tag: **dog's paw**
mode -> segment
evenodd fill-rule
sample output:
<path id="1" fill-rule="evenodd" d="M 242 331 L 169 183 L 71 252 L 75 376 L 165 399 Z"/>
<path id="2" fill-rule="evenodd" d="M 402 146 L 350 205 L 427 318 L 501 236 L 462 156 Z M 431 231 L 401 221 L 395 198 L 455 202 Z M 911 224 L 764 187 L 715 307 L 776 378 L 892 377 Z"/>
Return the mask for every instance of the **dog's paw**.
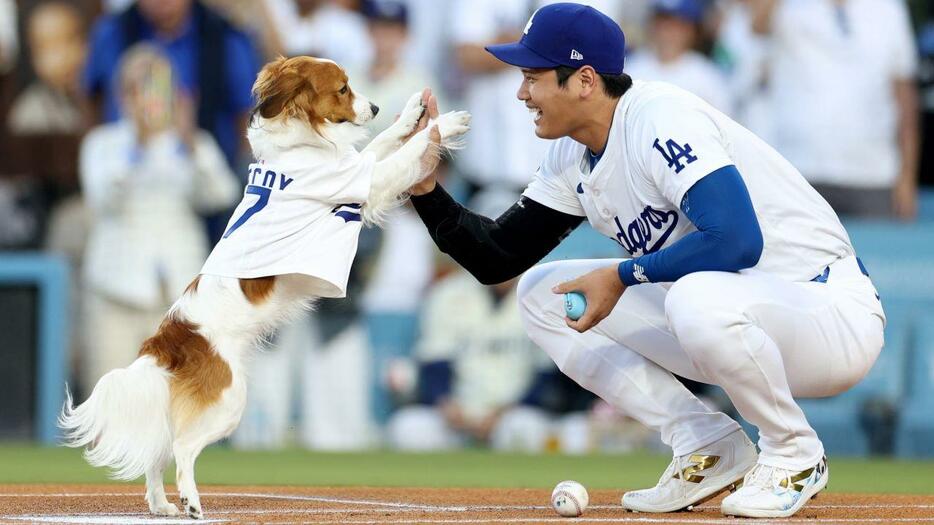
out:
<path id="1" fill-rule="evenodd" d="M 175 516 L 179 514 L 179 510 L 177 506 L 168 502 L 167 500 L 163 502 L 155 503 L 149 505 L 150 513 L 157 516 Z"/>
<path id="2" fill-rule="evenodd" d="M 461 138 L 468 132 L 470 128 L 469 124 L 471 119 L 470 113 L 466 111 L 453 111 L 440 115 L 435 122 L 441 136 L 441 145 L 448 149 L 458 149 L 464 146 Z"/>
<path id="3" fill-rule="evenodd" d="M 193 498 L 181 497 L 181 503 L 183 508 L 188 517 L 194 519 L 203 519 L 203 513 L 198 498 Z"/>
<path id="4" fill-rule="evenodd" d="M 189 518 L 196 519 L 203 519 L 203 513 L 200 505 L 194 505 L 190 503 L 186 505 L 186 513 Z"/>
<path id="5" fill-rule="evenodd" d="M 422 101 L 422 92 L 420 91 L 412 95 L 406 104 L 396 123 L 400 128 L 400 132 L 406 135 L 410 133 L 415 129 L 425 110 L 425 107 Z"/>

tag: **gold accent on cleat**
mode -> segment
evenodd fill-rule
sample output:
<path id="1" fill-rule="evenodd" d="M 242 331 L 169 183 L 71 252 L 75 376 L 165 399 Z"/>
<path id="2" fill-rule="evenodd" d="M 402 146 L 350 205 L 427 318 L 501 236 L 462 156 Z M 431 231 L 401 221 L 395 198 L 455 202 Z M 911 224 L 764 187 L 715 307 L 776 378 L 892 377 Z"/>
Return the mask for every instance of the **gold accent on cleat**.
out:
<path id="1" fill-rule="evenodd" d="M 798 492 L 802 492 L 804 488 L 803 484 L 797 483 L 806 479 L 811 476 L 815 469 L 816 468 L 812 467 L 801 472 L 790 478 L 791 483 L 791 487 L 789 487 L 789 479 L 787 478 L 782 480 L 779 485 L 785 488 L 792 488 Z"/>
<path id="2" fill-rule="evenodd" d="M 687 467 L 682 471 L 682 480 L 694 483 L 700 483 L 706 477 L 701 475 L 696 475 L 696 473 L 705 470 L 714 466 L 719 462 L 720 456 L 708 455 L 696 455 L 698 454 L 690 456 L 689 461 L 694 464 Z"/>

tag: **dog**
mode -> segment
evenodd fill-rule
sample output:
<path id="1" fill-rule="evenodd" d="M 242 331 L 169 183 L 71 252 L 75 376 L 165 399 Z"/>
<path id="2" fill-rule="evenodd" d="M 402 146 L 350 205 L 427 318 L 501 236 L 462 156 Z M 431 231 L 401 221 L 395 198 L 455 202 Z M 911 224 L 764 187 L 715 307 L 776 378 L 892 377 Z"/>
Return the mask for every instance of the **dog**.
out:
<path id="1" fill-rule="evenodd" d="M 126 368 L 114 370 L 101 377 L 86 402 L 74 407 L 68 390 L 59 422 L 67 447 L 87 447 L 84 455 L 91 465 L 112 468 L 112 478 L 127 480 L 146 476 L 146 500 L 152 515 L 179 515 L 179 509 L 166 498 L 162 472 L 174 456 L 178 491 L 183 510 L 191 519 L 204 517 L 194 477 L 195 460 L 205 447 L 231 434 L 239 423 L 246 401 L 246 380 L 250 355 L 274 328 L 310 307 L 317 297 L 343 297 L 362 224 L 379 224 L 389 210 L 403 202 L 405 190 L 425 177 L 423 160 L 437 159 L 443 149 L 456 149 L 469 127 L 469 113 L 452 112 L 441 115 L 422 130 L 416 130 L 426 109 L 421 92 L 412 95 L 396 122 L 359 152 L 353 147 L 367 136 L 363 126 L 379 109 L 351 88 L 343 68 L 331 61 L 309 57 L 280 58 L 263 67 L 252 89 L 257 102 L 247 134 L 256 162 L 251 165 L 244 197 L 204 267 L 166 314 L 156 334 L 144 342 L 136 360 Z"/>

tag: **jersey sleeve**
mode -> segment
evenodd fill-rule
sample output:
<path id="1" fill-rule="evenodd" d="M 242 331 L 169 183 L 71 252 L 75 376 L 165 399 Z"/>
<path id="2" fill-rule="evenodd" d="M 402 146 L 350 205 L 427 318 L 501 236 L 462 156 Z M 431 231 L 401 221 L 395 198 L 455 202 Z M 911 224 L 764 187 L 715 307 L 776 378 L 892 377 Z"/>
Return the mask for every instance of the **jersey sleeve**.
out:
<path id="1" fill-rule="evenodd" d="M 641 165 L 646 179 L 675 207 L 679 207 L 686 192 L 698 181 L 707 175 L 734 162 L 730 157 L 719 129 L 714 120 L 699 107 L 673 94 L 659 97 L 631 116 L 637 121 L 633 124 L 634 141 L 629 145 L 637 165 Z"/>
<path id="2" fill-rule="evenodd" d="M 524 196 L 543 205 L 563 213 L 582 217 L 586 215 L 567 176 L 567 170 L 571 167 L 561 165 L 566 163 L 561 160 L 561 146 L 563 141 L 554 141 L 550 146 L 546 155 L 535 174 L 532 181 L 523 193 Z"/>

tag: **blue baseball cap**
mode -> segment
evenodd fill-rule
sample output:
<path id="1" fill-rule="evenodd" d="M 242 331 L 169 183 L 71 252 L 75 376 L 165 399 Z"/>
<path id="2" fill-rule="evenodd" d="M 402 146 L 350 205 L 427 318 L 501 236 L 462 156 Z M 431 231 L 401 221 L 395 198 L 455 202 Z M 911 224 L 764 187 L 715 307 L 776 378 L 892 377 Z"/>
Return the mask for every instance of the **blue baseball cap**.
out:
<path id="1" fill-rule="evenodd" d="M 485 46 L 486 50 L 503 62 L 522 68 L 537 69 L 549 69 L 561 66 L 576 68 L 586 65 L 593 67 L 599 74 L 622 75 L 624 64 L 625 36 L 618 24 L 606 15 L 591 7 L 575 3 L 555 3 L 540 8 L 531 17 L 520 40 L 514 43 Z"/>
<path id="2" fill-rule="evenodd" d="M 407 26 L 409 19 L 408 9 L 405 3 L 395 0 L 365 0 L 361 5 L 361 11 L 366 18 L 371 21 L 377 21 L 392 22 Z"/>
<path id="3" fill-rule="evenodd" d="M 671 15 L 688 21 L 696 24 L 702 22 L 704 15 L 704 4 L 699 0 L 653 0 L 653 8 L 655 13 Z"/>

